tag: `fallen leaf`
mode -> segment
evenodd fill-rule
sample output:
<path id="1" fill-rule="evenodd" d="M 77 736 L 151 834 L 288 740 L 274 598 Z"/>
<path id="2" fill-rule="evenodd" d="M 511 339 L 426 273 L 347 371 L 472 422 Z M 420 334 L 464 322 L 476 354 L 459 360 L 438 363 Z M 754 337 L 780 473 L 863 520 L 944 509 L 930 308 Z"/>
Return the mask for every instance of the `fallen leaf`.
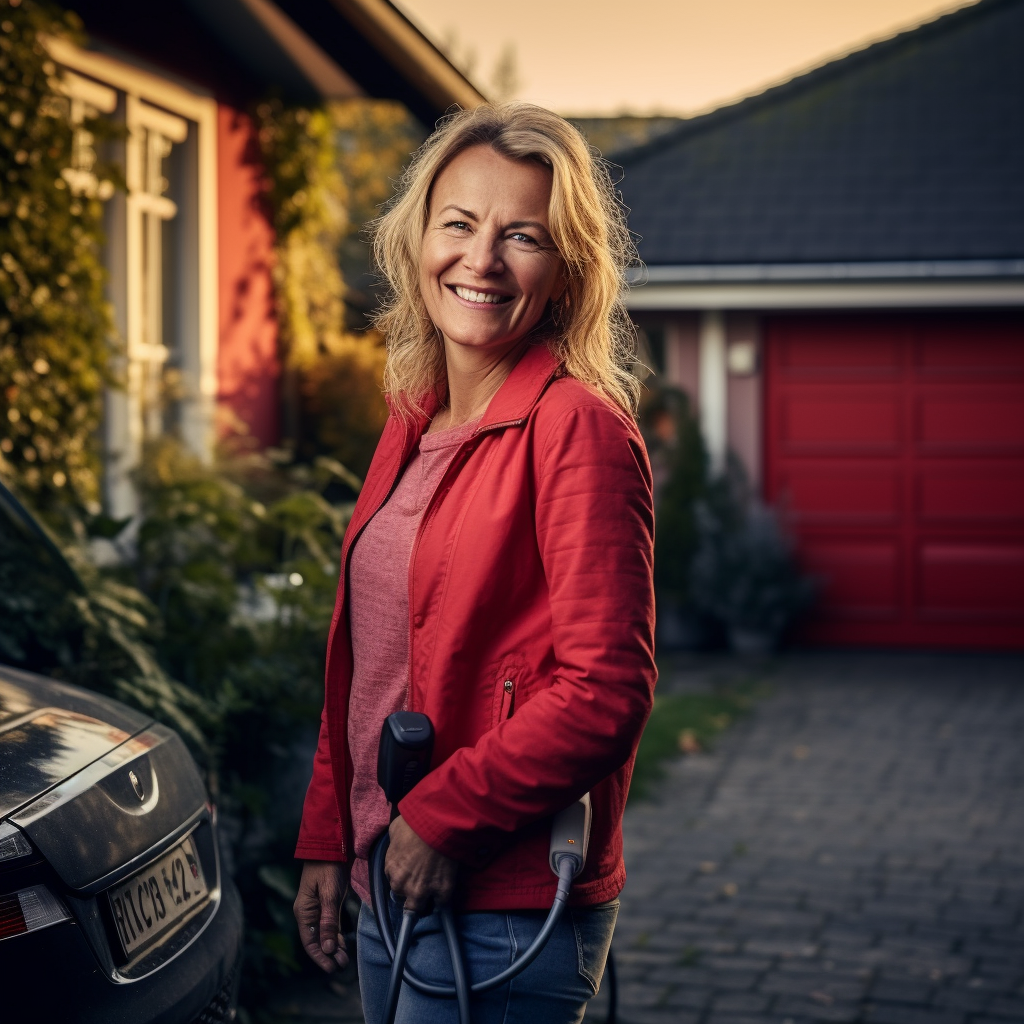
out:
<path id="1" fill-rule="evenodd" d="M 691 754 L 700 752 L 702 748 L 693 730 L 688 728 L 682 730 L 679 735 L 678 744 L 680 751 L 685 754 Z"/>

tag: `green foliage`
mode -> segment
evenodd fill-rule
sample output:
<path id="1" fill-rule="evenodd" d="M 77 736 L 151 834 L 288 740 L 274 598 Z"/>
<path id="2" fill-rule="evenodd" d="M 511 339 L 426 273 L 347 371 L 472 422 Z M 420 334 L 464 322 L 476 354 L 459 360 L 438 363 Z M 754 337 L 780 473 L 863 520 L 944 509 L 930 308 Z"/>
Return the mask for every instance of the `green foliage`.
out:
<path id="1" fill-rule="evenodd" d="M 748 711 L 752 701 L 752 693 L 742 689 L 738 691 L 724 690 L 719 692 L 658 696 L 640 742 L 631 783 L 629 799 L 643 799 L 650 795 L 652 787 L 664 774 L 664 761 L 681 754 L 709 748 L 715 736 Z"/>
<path id="2" fill-rule="evenodd" d="M 742 466 L 733 458 L 725 475 L 713 483 L 696 507 L 699 541 L 691 572 L 691 593 L 697 606 L 716 616 L 729 626 L 760 633 L 777 640 L 792 619 L 810 604 L 814 591 L 813 582 L 802 574 L 796 562 L 792 542 L 786 533 L 777 513 L 763 504 L 752 492 Z"/>
<path id="3" fill-rule="evenodd" d="M 695 506 L 707 487 L 708 459 L 698 422 L 691 411 L 688 396 L 677 389 L 658 387 L 650 390 L 641 411 L 641 422 L 656 479 L 656 537 L 654 579 L 658 590 L 682 603 L 688 601 L 690 569 L 697 542 Z"/>
<path id="4" fill-rule="evenodd" d="M 237 814 L 244 828 L 268 811 L 266 783 L 273 778 L 274 760 L 266 751 L 287 746 L 290 736 L 317 719 L 322 697 L 323 653 L 337 581 L 337 554 L 351 507 L 331 505 L 321 494 L 344 470 L 331 464 L 282 470 L 258 455 L 211 467 L 200 462 L 170 439 L 152 444 L 138 476 L 140 516 L 133 554 L 121 575 L 145 593 L 159 612 L 162 627 L 154 642 L 158 661 L 215 711 L 207 732 L 220 788 L 229 810 Z"/>
<path id="5" fill-rule="evenodd" d="M 73 130 L 67 101 L 60 93 L 55 68 L 38 37 L 39 33 L 75 35 L 80 27 L 75 17 L 31 0 L 0 0 L 0 298 L 0 467 L 43 512 L 97 498 L 99 459 L 97 437 L 104 387 L 112 383 L 109 342 L 111 320 L 103 294 L 104 274 L 100 258 L 102 205 L 94 189 L 91 195 L 71 186 L 65 173 L 72 165 Z M 86 121 L 79 130 L 93 136 L 110 131 L 97 121 Z"/>
<path id="6" fill-rule="evenodd" d="M 33 533 L 4 504 L 0 512 L 0 661 L 71 682 L 122 700 L 151 714 L 181 731 L 204 760 L 208 760 L 209 750 L 204 730 L 211 724 L 211 709 L 197 694 L 170 677 L 156 659 L 153 645 L 161 629 L 155 607 L 140 591 L 100 572 L 88 558 L 81 531 L 64 539 L 62 555 L 53 539 Z"/>
<path id="7" fill-rule="evenodd" d="M 269 100 L 256 107 L 258 136 L 267 170 L 267 194 L 278 239 L 275 277 L 279 315 L 286 357 L 285 416 L 288 445 L 303 460 L 326 454 L 364 474 L 388 415 L 381 391 L 385 355 L 383 339 L 373 330 L 355 330 L 366 325 L 363 313 L 373 302 L 372 296 L 348 287 L 344 276 L 367 277 L 369 251 L 360 236 L 364 225 L 388 198 L 403 165 L 422 137 L 417 126 L 400 104 L 364 100 L 340 102 L 315 110 L 287 106 L 279 100 Z"/>

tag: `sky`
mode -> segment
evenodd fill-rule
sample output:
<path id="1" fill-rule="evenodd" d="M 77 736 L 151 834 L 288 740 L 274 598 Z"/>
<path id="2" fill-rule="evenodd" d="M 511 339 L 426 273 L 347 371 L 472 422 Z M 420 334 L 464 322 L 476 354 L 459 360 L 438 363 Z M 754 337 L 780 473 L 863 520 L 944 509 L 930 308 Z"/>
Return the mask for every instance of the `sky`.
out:
<path id="1" fill-rule="evenodd" d="M 568 115 L 608 115 L 622 113 L 691 115 L 758 91 L 824 61 L 967 4 L 959 0 L 809 0 L 555 0 L 396 0 L 397 6 L 434 41 L 449 49 L 458 65 L 475 56 L 470 76 L 485 94 L 493 94 L 492 77 L 503 52 L 513 47 L 519 87 L 513 98 L 536 102 Z"/>

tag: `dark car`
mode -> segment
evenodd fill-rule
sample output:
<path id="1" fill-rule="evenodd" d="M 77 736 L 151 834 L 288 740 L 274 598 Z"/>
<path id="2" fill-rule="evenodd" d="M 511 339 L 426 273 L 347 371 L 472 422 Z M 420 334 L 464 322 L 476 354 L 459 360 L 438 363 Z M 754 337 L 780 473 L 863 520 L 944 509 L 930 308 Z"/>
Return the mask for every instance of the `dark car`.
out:
<path id="1" fill-rule="evenodd" d="M 111 698 L 18 668 L 0 665 L 0 998 L 4 1019 L 46 1022 L 214 1022 L 234 1019 L 243 919 L 238 891 L 221 870 L 215 811 L 193 758 L 176 732 Z M 0 484 L 0 555 L 63 580 L 73 590 L 75 576 L 54 545 L 21 505 Z M 8 632 L 30 656 L 32 637 L 11 627 Z M 4 600 L 0 615 L 17 615 L 17 601 Z"/>

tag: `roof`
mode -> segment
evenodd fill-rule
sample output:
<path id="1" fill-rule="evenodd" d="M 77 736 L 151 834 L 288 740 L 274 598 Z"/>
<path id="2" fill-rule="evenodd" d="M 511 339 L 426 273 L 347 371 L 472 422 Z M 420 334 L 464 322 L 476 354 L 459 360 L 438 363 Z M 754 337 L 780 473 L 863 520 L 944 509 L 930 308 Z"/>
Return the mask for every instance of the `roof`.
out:
<path id="1" fill-rule="evenodd" d="M 850 264 L 870 263 L 919 267 L 981 261 L 1021 273 L 1024 244 L 1024 0 L 985 0 L 821 67 L 752 98 L 685 122 L 679 129 L 615 158 L 625 168 L 621 187 L 641 256 L 654 280 L 668 280 L 673 266 L 685 271 L 742 266 L 763 277 L 765 265 L 830 264 L 848 277 Z"/>
<path id="2" fill-rule="evenodd" d="M 74 6 L 95 46 L 109 50 L 127 52 L 161 70 L 211 89 L 218 97 L 242 103 L 273 92 L 300 103 L 362 95 L 400 101 L 428 127 L 454 105 L 471 108 L 485 98 L 389 0 L 167 0 L 156 8 L 130 0 L 76 0 Z"/>

